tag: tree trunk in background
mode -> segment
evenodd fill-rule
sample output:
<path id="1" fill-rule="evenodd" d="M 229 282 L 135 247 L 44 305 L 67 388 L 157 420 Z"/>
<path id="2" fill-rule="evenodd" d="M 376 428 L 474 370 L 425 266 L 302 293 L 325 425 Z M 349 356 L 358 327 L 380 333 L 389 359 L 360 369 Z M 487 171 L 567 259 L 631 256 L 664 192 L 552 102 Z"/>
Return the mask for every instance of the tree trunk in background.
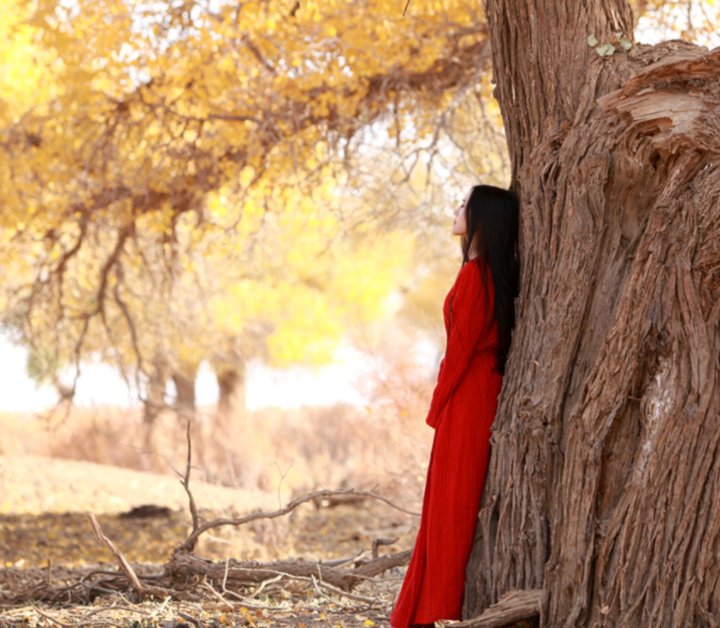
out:
<path id="1" fill-rule="evenodd" d="M 634 47 L 603 58 L 587 44 L 589 34 L 602 43 L 617 41 L 617 32 L 632 40 L 632 14 L 624 0 L 556 1 L 488 0 L 486 6 L 492 40 L 497 96 L 503 112 L 513 168 L 513 185 L 521 196 L 521 289 L 516 330 L 491 441 L 492 451 L 466 587 L 464 616 L 476 616 L 508 590 L 542 588 L 541 626 L 720 626 L 720 499 L 720 377 L 720 54 L 679 42 Z"/>
<path id="2" fill-rule="evenodd" d="M 176 410 L 180 419 L 184 421 L 194 417 L 196 409 L 195 382 L 197 371 L 197 365 L 190 367 L 186 367 L 182 372 L 178 371 L 173 373 L 172 377 L 176 390 Z"/>
<path id="3" fill-rule="evenodd" d="M 218 411 L 222 420 L 230 420 L 239 415 L 245 411 L 245 392 L 246 366 L 245 362 L 238 362 L 230 366 L 224 366 L 222 370 L 218 371 L 216 376 L 219 388 L 219 392 Z"/>
<path id="4" fill-rule="evenodd" d="M 166 360 L 161 356 L 157 356 L 153 361 L 152 370 L 148 379 L 146 399 L 144 401 L 143 419 L 146 426 L 151 430 L 154 425 L 157 417 L 166 406 L 165 394 L 167 381 L 169 377 L 169 366 Z"/>

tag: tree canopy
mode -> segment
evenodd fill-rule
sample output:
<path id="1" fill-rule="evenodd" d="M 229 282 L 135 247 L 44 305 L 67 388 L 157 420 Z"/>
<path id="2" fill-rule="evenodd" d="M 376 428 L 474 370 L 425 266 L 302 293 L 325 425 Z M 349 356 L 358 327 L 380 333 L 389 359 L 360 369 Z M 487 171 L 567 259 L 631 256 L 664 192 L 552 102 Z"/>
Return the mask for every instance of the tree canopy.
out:
<path id="1" fill-rule="evenodd" d="M 326 360 L 347 324 L 380 315 L 382 301 L 425 259 L 438 257 L 434 227 L 442 223 L 442 207 L 479 173 L 500 183 L 508 176 L 499 108 L 491 96 L 487 26 L 479 5 L 462 0 L 414 0 L 403 8 L 395 0 L 242 2 L 236 3 L 183 0 L 150 4 L 133 0 L 4 2 L 0 59 L 7 71 L 0 78 L 0 140 L 8 157 L 0 166 L 0 261 L 7 272 L 1 298 L 6 326 L 32 347 L 32 368 L 38 377 L 51 376 L 59 367 L 96 353 L 140 374 L 159 351 L 179 365 L 222 357 L 263 355 L 278 363 Z M 641 3 L 648 11 L 664 3 Z"/>

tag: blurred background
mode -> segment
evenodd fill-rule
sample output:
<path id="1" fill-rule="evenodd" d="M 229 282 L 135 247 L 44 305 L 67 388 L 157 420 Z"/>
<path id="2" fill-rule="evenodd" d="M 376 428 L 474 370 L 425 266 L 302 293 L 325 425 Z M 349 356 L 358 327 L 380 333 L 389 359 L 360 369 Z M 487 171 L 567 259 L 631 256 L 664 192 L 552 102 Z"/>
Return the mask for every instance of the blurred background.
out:
<path id="1" fill-rule="evenodd" d="M 79 507 L 80 493 L 48 501 L 32 473 L 49 457 L 171 475 L 186 457 L 185 426 L 191 418 L 197 479 L 249 492 L 248 509 L 268 495 L 284 499 L 319 486 L 372 487 L 418 510 L 432 435 L 424 421 L 445 340 L 440 307 L 460 264 L 459 246 L 449 233 L 453 212 L 470 185 L 481 182 L 506 186 L 510 180 L 501 115 L 493 94 L 491 61 L 481 3 L 464 0 L 255 0 L 227 2 L 220 0 L 0 0 L 0 323 L 0 475 L 3 512 Z M 713 47 L 719 45 L 720 8 L 714 0 L 637 1 L 637 41 L 646 43 L 681 37 Z M 97 490 L 91 500 L 97 509 L 119 509 L 151 499 L 136 488 L 131 496 L 104 505 Z M 92 467 L 80 483 L 103 482 L 99 467 Z M 11 472 L 21 459 L 35 461 L 18 474 Z"/>

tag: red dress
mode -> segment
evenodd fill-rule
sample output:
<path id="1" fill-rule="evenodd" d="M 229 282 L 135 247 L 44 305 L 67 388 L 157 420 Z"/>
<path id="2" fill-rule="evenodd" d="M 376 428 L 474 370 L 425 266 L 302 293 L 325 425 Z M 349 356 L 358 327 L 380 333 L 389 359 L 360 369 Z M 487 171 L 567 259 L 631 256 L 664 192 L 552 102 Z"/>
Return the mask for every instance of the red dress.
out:
<path id="1" fill-rule="evenodd" d="M 435 431 L 426 481 L 420 526 L 410 563 L 390 621 L 395 628 L 461 617 L 466 565 L 472 545 L 488 460 L 490 431 L 495 415 L 503 377 L 497 370 L 496 350 L 498 341 L 497 324 L 493 318 L 494 288 L 489 265 L 479 257 L 464 264 L 445 300 L 443 309 L 447 340 L 446 354 L 440 365 L 437 383 L 426 421 Z"/>

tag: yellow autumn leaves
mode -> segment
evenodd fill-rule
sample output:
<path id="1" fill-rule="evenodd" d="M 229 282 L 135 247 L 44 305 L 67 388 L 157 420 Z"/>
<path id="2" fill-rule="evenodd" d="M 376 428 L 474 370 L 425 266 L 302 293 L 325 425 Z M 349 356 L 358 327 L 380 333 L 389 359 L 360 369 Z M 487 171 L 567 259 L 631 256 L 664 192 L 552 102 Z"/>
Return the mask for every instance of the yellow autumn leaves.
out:
<path id="1" fill-rule="evenodd" d="M 435 246 L 422 225 L 438 226 L 442 209 L 472 177 L 500 183 L 508 174 L 499 111 L 493 102 L 482 10 L 467 0 L 413 0 L 403 16 L 404 3 L 393 0 L 300 0 L 153 4 L 138 0 L 0 1 L 0 137 L 6 158 L 0 161 L 0 261 L 7 277 L 0 295 L 5 325 L 36 348 L 38 371 L 46 373 L 91 353 L 119 360 L 127 369 L 144 369 L 157 353 L 170 353 L 169 362 L 211 360 L 216 353 L 261 357 L 279 363 L 325 360 L 348 328 L 384 315 L 385 302 Z"/>
<path id="2" fill-rule="evenodd" d="M 0 131 L 9 159 L 0 164 L 0 194 L 3 204 L 0 262 L 10 271 L 2 295 L 5 326 L 33 347 L 31 361 L 38 377 L 52 377 L 56 370 L 92 354 L 142 372 L 160 353 L 179 371 L 193 372 L 200 361 L 259 356 L 278 364 L 327 361 L 347 329 L 385 315 L 389 296 L 412 270 L 416 232 L 386 219 L 393 210 L 371 194 L 351 189 L 354 181 L 340 161 L 357 131 L 386 118 L 389 105 L 434 107 L 447 91 L 462 87 L 461 79 L 440 86 L 441 59 L 462 57 L 457 38 L 481 37 L 468 2 L 416 3 L 405 18 L 390 0 L 301 2 L 189 3 L 165 6 L 122 0 L 37 1 L 32 7 L 14 0 L 2 0 L 2 75 L 0 79 Z M 418 140 L 432 129 L 416 125 Z M 419 76 L 435 65 L 440 71 Z"/>

